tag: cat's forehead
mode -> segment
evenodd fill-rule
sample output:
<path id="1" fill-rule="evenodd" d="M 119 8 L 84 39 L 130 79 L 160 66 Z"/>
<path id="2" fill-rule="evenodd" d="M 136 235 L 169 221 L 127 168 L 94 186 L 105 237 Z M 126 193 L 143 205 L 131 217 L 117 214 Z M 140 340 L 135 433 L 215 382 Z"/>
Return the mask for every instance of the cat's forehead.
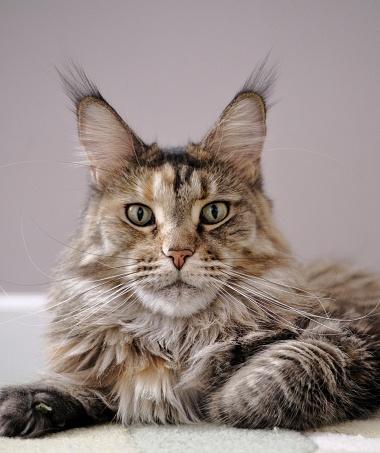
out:
<path id="1" fill-rule="evenodd" d="M 180 164 L 171 162 L 167 162 L 153 170 L 151 183 L 152 187 L 152 192 L 155 198 L 167 198 L 165 197 L 175 198 L 177 201 L 189 198 L 192 199 L 205 199 L 216 194 L 217 190 L 217 185 L 211 174 L 207 174 L 199 169 L 187 164 Z"/>
<path id="2" fill-rule="evenodd" d="M 174 204 L 178 206 L 191 203 L 197 200 L 209 200 L 222 199 L 226 196 L 233 201 L 236 190 L 236 179 L 231 176 L 232 172 L 222 166 L 217 164 L 215 160 L 200 158 L 192 153 L 188 152 L 188 148 L 156 150 L 154 156 L 138 162 L 127 172 L 125 181 L 126 185 L 121 196 L 127 195 L 141 197 L 140 202 L 147 201 L 169 206 Z"/>
<path id="3" fill-rule="evenodd" d="M 193 159 L 190 159 L 187 153 L 183 152 L 173 153 L 174 152 L 163 153 L 164 158 L 158 166 L 153 166 L 148 169 L 149 181 L 144 182 L 148 184 L 147 188 L 151 198 L 157 201 L 166 202 L 170 200 L 180 203 L 187 200 L 206 199 L 215 195 L 218 190 L 218 185 L 211 171 L 205 171 L 200 164 Z"/>

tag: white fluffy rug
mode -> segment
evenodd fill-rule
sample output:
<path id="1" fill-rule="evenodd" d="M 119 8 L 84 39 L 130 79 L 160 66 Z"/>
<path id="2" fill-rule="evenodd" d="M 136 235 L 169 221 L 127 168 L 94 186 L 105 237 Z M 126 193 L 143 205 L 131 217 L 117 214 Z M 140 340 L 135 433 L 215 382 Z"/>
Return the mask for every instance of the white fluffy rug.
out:
<path id="1" fill-rule="evenodd" d="M 276 429 L 272 430 L 245 430 L 207 425 L 197 426 L 146 426 L 125 428 L 119 425 L 107 425 L 73 430 L 48 436 L 41 439 L 20 439 L 0 438 L 0 452 L 19 453 L 69 453 L 205 453 L 262 453 L 347 453 L 351 452 L 362 453 L 380 453 L 380 419 L 371 419 L 366 421 L 355 421 L 325 428 L 319 431 L 302 434 L 297 432 Z"/>

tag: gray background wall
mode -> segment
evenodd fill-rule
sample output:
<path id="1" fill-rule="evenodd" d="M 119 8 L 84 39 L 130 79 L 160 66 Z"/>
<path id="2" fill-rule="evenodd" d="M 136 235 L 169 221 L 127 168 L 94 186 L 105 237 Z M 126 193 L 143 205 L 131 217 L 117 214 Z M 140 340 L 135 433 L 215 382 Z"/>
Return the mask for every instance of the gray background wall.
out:
<path id="1" fill-rule="evenodd" d="M 201 138 L 236 92 L 254 67 L 270 50 L 273 61 L 280 59 L 279 79 L 274 97 L 277 103 L 269 113 L 269 132 L 264 160 L 267 188 L 275 203 L 275 216 L 300 259 L 307 260 L 323 254 L 351 259 L 373 270 L 380 271 L 379 241 L 380 219 L 379 205 L 380 185 L 380 2 L 339 0 L 191 1 L 103 1 L 1 0 L 0 5 L 0 103 L 1 107 L 0 202 L 0 285 L 8 293 L 45 291 L 55 257 L 74 229 L 86 194 L 87 170 L 73 165 L 77 146 L 75 118 L 61 89 L 54 65 L 60 67 L 70 57 L 80 63 L 100 87 L 104 95 L 146 141 L 158 140 L 159 144 L 176 145 Z"/>

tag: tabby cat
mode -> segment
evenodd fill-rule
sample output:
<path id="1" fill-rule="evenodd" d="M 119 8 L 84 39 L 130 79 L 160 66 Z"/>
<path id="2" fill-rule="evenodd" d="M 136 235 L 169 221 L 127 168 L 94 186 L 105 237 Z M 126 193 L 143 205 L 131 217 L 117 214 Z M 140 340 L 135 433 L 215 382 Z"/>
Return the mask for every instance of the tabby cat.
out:
<path id="1" fill-rule="evenodd" d="M 380 322 L 377 309 L 380 299 L 380 278 L 338 263 L 320 262 L 305 267 L 297 262 L 273 221 L 270 201 L 263 190 L 260 159 L 266 132 L 266 114 L 275 72 L 265 61 L 252 75 L 201 143 L 189 143 L 186 148 L 160 149 L 157 144 L 146 145 L 120 117 L 80 69 L 71 69 L 62 76 L 66 90 L 76 105 L 79 134 L 91 172 L 91 192 L 80 228 L 62 255 L 48 303 L 52 318 L 48 331 L 49 344 L 46 374 L 34 384 L 2 388 L 0 395 L 0 435 L 34 437 L 70 428 L 114 420 L 127 424 L 138 423 L 180 424 L 206 422 L 249 428 L 280 427 L 301 430 L 373 414 L 380 407 Z"/>

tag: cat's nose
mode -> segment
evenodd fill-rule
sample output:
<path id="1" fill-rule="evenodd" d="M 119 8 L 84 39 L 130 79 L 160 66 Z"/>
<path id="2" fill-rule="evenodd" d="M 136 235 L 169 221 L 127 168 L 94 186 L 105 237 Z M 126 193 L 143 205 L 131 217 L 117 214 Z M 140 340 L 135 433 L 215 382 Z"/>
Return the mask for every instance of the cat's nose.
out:
<path id="1" fill-rule="evenodd" d="M 182 268 L 185 263 L 185 259 L 193 255 L 193 251 L 189 249 L 179 250 L 173 250 L 169 249 L 168 251 L 164 251 L 165 255 L 172 258 L 173 260 L 174 266 L 179 270 Z"/>

